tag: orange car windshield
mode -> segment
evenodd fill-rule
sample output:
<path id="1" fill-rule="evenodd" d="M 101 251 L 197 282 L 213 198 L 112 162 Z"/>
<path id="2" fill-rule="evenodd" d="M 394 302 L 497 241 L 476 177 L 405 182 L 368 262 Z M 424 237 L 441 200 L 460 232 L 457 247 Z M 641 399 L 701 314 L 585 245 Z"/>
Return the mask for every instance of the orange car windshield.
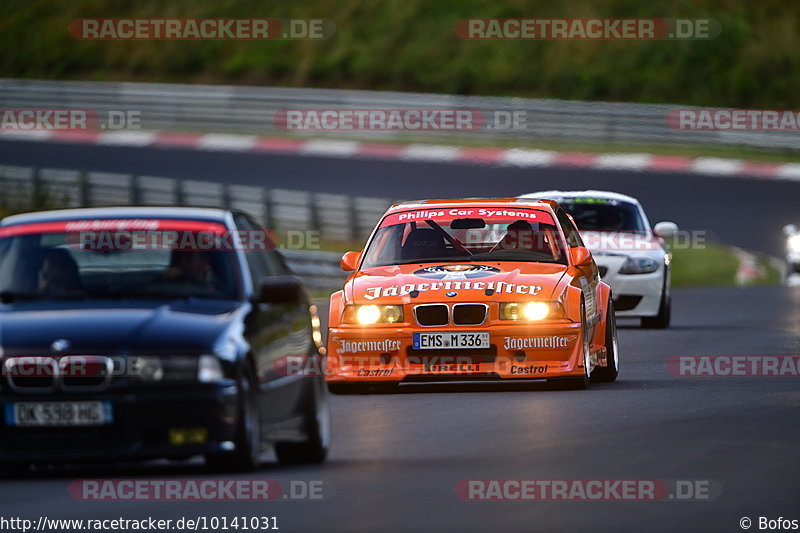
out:
<path id="1" fill-rule="evenodd" d="M 509 216 L 470 216 L 457 218 L 446 211 L 421 211 L 422 219 L 409 214 L 403 221 L 397 213 L 386 217 L 375 234 L 365 254 L 363 268 L 401 264 L 442 262 L 495 261 L 542 262 L 566 264 L 566 257 L 560 233 L 549 214 L 534 210 L 508 212 Z"/>

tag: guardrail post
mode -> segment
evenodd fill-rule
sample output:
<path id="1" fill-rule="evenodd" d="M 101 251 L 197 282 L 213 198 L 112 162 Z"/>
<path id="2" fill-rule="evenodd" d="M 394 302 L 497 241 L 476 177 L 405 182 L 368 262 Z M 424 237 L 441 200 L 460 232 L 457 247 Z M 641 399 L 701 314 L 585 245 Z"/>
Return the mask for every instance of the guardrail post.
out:
<path id="1" fill-rule="evenodd" d="M 349 225 L 351 229 L 350 234 L 351 240 L 355 242 L 360 241 L 361 228 L 356 203 L 356 198 L 352 196 L 348 196 L 348 215 Z"/>
<path id="2" fill-rule="evenodd" d="M 264 187 L 263 192 L 264 218 L 263 222 L 265 227 L 268 231 L 277 230 L 274 226 L 274 216 L 272 199 L 272 195 L 270 190 Z"/>
<path id="3" fill-rule="evenodd" d="M 318 199 L 316 194 L 312 192 L 309 199 L 310 205 L 310 229 L 318 234 L 322 233 L 321 232 L 321 226 L 319 212 L 319 208 Z"/>
<path id="4" fill-rule="evenodd" d="M 32 208 L 38 208 L 43 207 L 43 200 L 44 200 L 40 174 L 41 168 L 35 167 L 31 176 L 31 187 L 30 204 Z"/>
<path id="5" fill-rule="evenodd" d="M 87 207 L 89 199 L 88 194 L 88 183 L 87 172 L 84 170 L 79 170 L 77 178 L 77 202 L 79 207 Z"/>
<path id="6" fill-rule="evenodd" d="M 132 174 L 129 186 L 130 188 L 130 194 L 129 196 L 130 200 L 130 204 L 135 206 L 140 204 L 140 200 L 139 181 L 138 176 Z"/>
<path id="7" fill-rule="evenodd" d="M 183 184 L 183 180 L 179 179 L 175 179 L 175 197 L 176 205 L 181 206 L 185 206 L 184 197 Z"/>
<path id="8" fill-rule="evenodd" d="M 222 203 L 225 209 L 230 211 L 232 203 L 231 200 L 231 194 L 230 190 L 231 184 L 224 184 L 222 190 Z"/>

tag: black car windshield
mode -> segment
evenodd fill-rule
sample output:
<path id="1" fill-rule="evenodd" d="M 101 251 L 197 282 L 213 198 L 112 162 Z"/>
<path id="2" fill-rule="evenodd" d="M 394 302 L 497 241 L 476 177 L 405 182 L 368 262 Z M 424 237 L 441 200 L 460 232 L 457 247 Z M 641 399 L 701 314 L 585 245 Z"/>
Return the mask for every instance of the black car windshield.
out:
<path id="1" fill-rule="evenodd" d="M 0 296 L 6 301 L 17 299 L 102 299 L 135 298 L 170 299 L 191 297 L 221 299 L 238 299 L 240 292 L 234 251 L 199 244 L 210 243 L 194 231 L 173 231 L 170 239 L 164 239 L 165 233 L 138 240 L 128 231 L 111 231 L 102 239 L 103 233 L 93 232 L 92 239 L 86 239 L 86 232 L 65 231 L 59 232 L 31 232 L 33 225 L 0 228 Z"/>
<path id="2" fill-rule="evenodd" d="M 415 210 L 390 214 L 385 217 L 366 251 L 362 268 L 400 264 L 443 262 L 488 261 L 511 261 L 556 263 L 567 264 L 561 234 L 548 211 L 524 208 L 478 207 L 468 208 Z"/>
<path id="3" fill-rule="evenodd" d="M 580 231 L 611 231 L 639 233 L 648 231 L 648 227 L 641 215 L 638 206 L 632 203 L 620 200 L 600 198 L 554 198 L 572 218 Z"/>

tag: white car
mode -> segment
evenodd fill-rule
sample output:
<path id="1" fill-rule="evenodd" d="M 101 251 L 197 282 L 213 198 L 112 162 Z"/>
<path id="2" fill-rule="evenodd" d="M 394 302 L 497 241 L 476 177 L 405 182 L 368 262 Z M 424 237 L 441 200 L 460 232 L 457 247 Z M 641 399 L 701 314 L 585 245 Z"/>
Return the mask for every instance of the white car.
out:
<path id="1" fill-rule="evenodd" d="M 561 191 L 551 190 L 522 195 L 523 198 L 551 199 L 557 201 L 574 220 L 587 247 L 591 250 L 603 280 L 611 286 L 616 314 L 620 317 L 636 317 L 641 319 L 641 326 L 648 328 L 665 328 L 669 326 L 671 313 L 670 268 L 671 255 L 664 239 L 676 234 L 678 227 L 674 222 L 660 222 L 652 229 L 641 205 L 635 198 L 617 193 L 593 190 L 581 191 Z"/>
<path id="2" fill-rule="evenodd" d="M 787 284 L 793 286 L 800 285 L 800 228 L 792 224 L 784 226 L 783 230 L 786 238 Z"/>

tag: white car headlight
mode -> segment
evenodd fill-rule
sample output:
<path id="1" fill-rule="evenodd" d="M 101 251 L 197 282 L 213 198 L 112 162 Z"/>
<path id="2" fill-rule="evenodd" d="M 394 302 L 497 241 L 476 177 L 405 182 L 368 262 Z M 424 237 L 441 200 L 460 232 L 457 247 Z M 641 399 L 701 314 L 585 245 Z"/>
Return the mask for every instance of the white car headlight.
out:
<path id="1" fill-rule="evenodd" d="M 791 253 L 800 253 L 800 234 L 796 234 L 791 236 L 787 239 L 787 250 Z"/>
<path id="2" fill-rule="evenodd" d="M 649 258 L 641 258 L 629 257 L 622 266 L 618 273 L 623 274 L 645 274 L 655 272 L 658 268 L 658 262 Z"/>

